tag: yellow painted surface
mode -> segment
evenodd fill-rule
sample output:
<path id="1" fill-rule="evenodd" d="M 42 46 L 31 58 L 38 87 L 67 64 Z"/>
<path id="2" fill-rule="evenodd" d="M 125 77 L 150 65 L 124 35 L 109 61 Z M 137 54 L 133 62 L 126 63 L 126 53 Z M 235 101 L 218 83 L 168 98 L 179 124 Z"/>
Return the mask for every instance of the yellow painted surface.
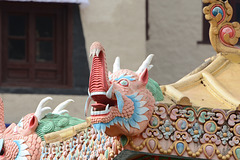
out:
<path id="1" fill-rule="evenodd" d="M 221 71 L 221 74 L 217 74 L 215 77 L 219 82 L 220 83 L 235 97 L 240 99 L 240 64 L 235 63 L 231 63 Z"/>
<path id="2" fill-rule="evenodd" d="M 186 77 L 179 81 L 173 84 L 167 86 L 173 86 L 176 90 L 176 94 L 184 96 L 189 98 L 192 105 L 198 107 L 215 108 L 231 110 L 235 110 L 240 104 L 240 64 L 230 61 L 225 58 L 220 53 L 216 59 L 215 59 L 207 66 L 202 70 L 200 70 L 191 75 Z M 175 94 L 171 92 L 167 92 L 166 86 L 162 86 L 164 94 L 174 101 L 178 101 L 179 97 L 174 96 Z"/>
<path id="3" fill-rule="evenodd" d="M 215 96 L 210 93 L 203 84 L 199 83 L 198 85 L 193 86 L 193 87 L 186 90 L 182 90 L 181 92 L 187 96 L 189 97 L 190 101 L 191 101 L 193 106 L 208 108 L 212 108 L 227 109 L 231 109 L 231 108 L 225 105 L 221 101 L 217 100 Z"/>

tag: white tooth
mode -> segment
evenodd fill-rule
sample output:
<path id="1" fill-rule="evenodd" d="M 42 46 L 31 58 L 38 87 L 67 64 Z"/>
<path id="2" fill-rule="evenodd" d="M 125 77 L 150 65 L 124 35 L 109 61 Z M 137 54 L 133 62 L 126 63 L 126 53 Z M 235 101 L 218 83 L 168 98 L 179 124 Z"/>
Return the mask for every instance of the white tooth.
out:
<path id="1" fill-rule="evenodd" d="M 93 99 L 89 96 L 86 101 L 85 105 L 85 109 L 84 110 L 85 116 L 87 116 L 88 109 L 91 101 Z"/>
<path id="2" fill-rule="evenodd" d="M 88 95 L 91 96 L 89 89 L 88 87 Z"/>
<path id="3" fill-rule="evenodd" d="M 94 114 L 93 107 L 91 107 L 91 115 L 93 115 Z"/>
<path id="4" fill-rule="evenodd" d="M 108 103 L 105 109 L 105 111 L 108 111 L 109 107 L 109 105 Z"/>
<path id="5" fill-rule="evenodd" d="M 96 49 L 96 54 L 98 58 L 100 51 L 99 49 Z"/>
<path id="6" fill-rule="evenodd" d="M 106 94 L 106 97 L 110 99 L 112 98 L 112 95 L 113 83 L 110 88 L 108 90 Z"/>
<path id="7" fill-rule="evenodd" d="M 96 54 L 96 50 L 98 49 L 94 48 L 93 51 L 93 56 L 97 55 Z"/>
<path id="8" fill-rule="evenodd" d="M 92 106 L 91 110 L 91 115 L 101 115 L 106 114 L 110 112 L 109 105 L 108 103 L 105 109 L 106 110 L 98 111 L 94 111 Z"/>
<path id="9" fill-rule="evenodd" d="M 91 51 L 90 49 L 90 53 L 89 57 L 93 57 L 94 53 L 93 48 Z"/>
<path id="10" fill-rule="evenodd" d="M 96 48 L 92 48 L 94 49 L 91 49 L 90 53 L 90 57 L 94 57 L 96 54 Z"/>

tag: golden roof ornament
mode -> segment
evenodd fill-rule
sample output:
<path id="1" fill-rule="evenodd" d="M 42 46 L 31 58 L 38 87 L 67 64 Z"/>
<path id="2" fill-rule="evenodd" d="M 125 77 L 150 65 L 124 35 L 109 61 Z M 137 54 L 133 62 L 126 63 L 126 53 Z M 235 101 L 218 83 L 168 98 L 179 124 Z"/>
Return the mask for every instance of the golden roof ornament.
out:
<path id="1" fill-rule="evenodd" d="M 228 1 L 218 0 L 203 0 L 203 3 L 210 3 L 209 5 L 203 8 L 203 12 L 205 15 L 206 20 L 208 20 L 210 24 L 210 28 L 209 33 L 210 41 L 213 47 L 217 53 L 220 53 L 232 61 L 239 63 L 240 61 L 240 52 L 239 48 L 235 46 L 237 43 L 240 36 L 240 26 L 238 22 L 229 22 L 232 18 L 233 14 L 233 10 L 231 6 Z"/>
<path id="2" fill-rule="evenodd" d="M 203 64 L 187 75 L 178 81 L 172 84 L 161 86 L 164 94 L 167 98 L 164 99 L 169 103 L 173 102 L 179 105 L 191 105 L 200 108 L 204 107 L 209 108 L 218 108 L 226 110 L 237 110 L 240 106 L 240 84 L 239 86 L 240 78 L 240 67 L 238 63 L 240 63 L 240 49 L 236 45 L 240 36 L 240 26 L 238 22 L 230 22 L 233 14 L 233 10 L 231 6 L 228 1 L 218 0 L 203 0 L 203 3 L 210 3 L 209 5 L 203 8 L 203 13 L 205 14 L 205 18 L 209 21 L 210 25 L 209 35 L 211 44 L 217 53 L 217 55 L 207 59 Z"/>

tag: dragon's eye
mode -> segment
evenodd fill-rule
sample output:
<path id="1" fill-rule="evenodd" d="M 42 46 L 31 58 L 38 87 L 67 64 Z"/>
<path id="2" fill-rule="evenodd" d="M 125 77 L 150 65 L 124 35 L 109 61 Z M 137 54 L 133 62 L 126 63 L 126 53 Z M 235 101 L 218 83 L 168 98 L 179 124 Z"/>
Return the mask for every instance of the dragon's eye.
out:
<path id="1" fill-rule="evenodd" d="M 119 84 L 123 86 L 128 86 L 128 81 L 124 79 L 124 80 L 119 81 Z"/>

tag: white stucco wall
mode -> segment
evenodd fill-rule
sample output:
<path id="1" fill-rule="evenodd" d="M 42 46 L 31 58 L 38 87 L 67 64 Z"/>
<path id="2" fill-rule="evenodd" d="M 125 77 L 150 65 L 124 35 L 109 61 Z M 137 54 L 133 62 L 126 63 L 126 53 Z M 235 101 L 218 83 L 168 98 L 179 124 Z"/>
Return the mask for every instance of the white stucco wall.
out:
<path id="1" fill-rule="evenodd" d="M 191 71 L 198 66 L 207 58 L 215 54 L 215 52 L 210 45 L 197 44 L 197 42 L 202 40 L 202 2 L 199 0 L 170 0 L 166 1 L 162 0 L 149 0 L 149 15 L 150 29 L 149 31 L 150 39 L 147 43 L 147 54 L 153 53 L 155 56 L 153 61 L 154 67 L 150 72 L 150 76 L 154 79 L 161 84 L 167 84 L 172 83 L 176 81 Z"/>
<path id="2" fill-rule="evenodd" d="M 90 5 L 81 9 L 81 15 L 84 33 L 86 42 L 86 47 L 89 54 L 89 48 L 93 41 L 100 41 L 106 50 L 108 66 L 109 70 L 112 70 L 112 65 L 114 61 L 116 56 L 119 56 L 121 60 L 121 64 L 122 68 L 130 68 L 136 70 L 139 66 L 142 61 L 145 57 L 146 50 L 145 29 L 145 0 L 90 0 Z"/>

